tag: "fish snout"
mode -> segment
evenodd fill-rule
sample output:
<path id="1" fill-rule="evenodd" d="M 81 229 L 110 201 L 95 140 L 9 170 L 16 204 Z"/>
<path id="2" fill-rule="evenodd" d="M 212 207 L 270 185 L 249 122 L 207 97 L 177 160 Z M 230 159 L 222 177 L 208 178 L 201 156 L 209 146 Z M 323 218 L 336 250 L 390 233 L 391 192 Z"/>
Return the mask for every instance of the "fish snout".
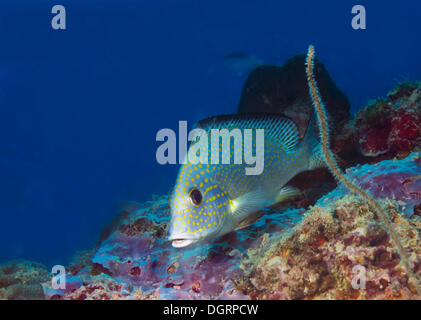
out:
<path id="1" fill-rule="evenodd" d="M 172 246 L 176 248 L 180 248 L 188 246 L 199 241 L 200 240 L 193 237 L 192 238 L 192 234 L 186 233 L 171 233 L 168 239 L 168 240 L 172 242 Z"/>

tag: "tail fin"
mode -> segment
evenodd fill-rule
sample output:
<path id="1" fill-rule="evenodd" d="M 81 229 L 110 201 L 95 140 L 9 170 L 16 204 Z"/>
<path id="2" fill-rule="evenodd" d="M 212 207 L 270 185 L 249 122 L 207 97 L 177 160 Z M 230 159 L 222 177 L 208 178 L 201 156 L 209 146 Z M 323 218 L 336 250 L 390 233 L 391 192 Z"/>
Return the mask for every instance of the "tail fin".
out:
<path id="1" fill-rule="evenodd" d="M 316 129 L 317 121 L 315 112 L 313 111 L 304 137 L 302 143 L 308 152 L 309 157 L 309 162 L 308 169 L 310 170 L 326 166 L 325 159 L 321 149 L 321 145 L 317 138 Z"/>

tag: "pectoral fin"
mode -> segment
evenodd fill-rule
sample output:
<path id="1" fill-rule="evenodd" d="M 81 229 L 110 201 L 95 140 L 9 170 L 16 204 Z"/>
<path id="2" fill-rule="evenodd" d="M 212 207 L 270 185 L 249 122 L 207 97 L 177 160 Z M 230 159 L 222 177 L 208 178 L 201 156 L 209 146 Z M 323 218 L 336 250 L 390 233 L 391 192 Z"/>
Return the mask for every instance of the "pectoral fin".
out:
<path id="1" fill-rule="evenodd" d="M 284 187 L 280 190 L 278 195 L 276 199 L 276 203 L 291 199 L 301 194 L 301 191 L 298 189 L 293 187 L 287 186 L 285 187 Z"/>
<path id="2" fill-rule="evenodd" d="M 257 212 L 252 214 L 248 216 L 238 224 L 238 226 L 233 230 L 238 230 L 247 227 L 252 224 L 264 215 L 264 213 L 263 211 L 259 211 Z"/>
<path id="3" fill-rule="evenodd" d="M 269 198 L 267 193 L 261 188 L 258 189 L 243 195 L 231 201 L 232 211 L 232 215 L 238 223 L 236 229 L 244 227 L 252 223 L 260 217 L 254 218 L 253 219 L 253 215 L 267 206 L 271 204 L 270 198 Z"/>

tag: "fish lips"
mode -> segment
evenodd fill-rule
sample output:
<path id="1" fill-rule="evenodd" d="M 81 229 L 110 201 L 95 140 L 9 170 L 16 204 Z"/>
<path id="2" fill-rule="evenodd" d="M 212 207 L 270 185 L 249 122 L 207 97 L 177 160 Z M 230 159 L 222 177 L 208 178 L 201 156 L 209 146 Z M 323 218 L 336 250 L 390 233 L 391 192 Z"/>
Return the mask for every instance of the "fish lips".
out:
<path id="1" fill-rule="evenodd" d="M 188 239 L 175 239 L 173 240 L 172 241 L 172 246 L 176 248 L 181 248 L 186 247 L 190 245 L 195 242 L 196 242 L 196 240 Z"/>
<path id="2" fill-rule="evenodd" d="M 189 234 L 179 234 L 175 235 L 171 235 L 168 240 L 172 242 L 172 246 L 176 248 L 180 248 L 188 246 L 199 241 L 199 239 L 197 239 L 191 238 L 191 235 Z"/>

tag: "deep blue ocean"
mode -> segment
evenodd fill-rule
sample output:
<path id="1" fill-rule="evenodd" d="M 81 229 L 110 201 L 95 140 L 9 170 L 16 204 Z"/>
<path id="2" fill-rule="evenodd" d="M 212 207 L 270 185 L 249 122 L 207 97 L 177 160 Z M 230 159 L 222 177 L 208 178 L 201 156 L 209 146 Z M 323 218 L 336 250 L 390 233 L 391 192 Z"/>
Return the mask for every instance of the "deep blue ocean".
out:
<path id="1" fill-rule="evenodd" d="M 152 195 L 168 193 L 171 189 L 178 169 L 177 165 L 160 166 L 154 157 L 159 143 L 155 139 L 156 132 L 163 128 L 178 129 L 178 120 L 188 120 L 190 128 L 196 121 L 208 116 L 235 112 L 247 73 L 239 75 L 223 65 L 223 57 L 232 52 L 246 52 L 267 63 L 281 65 L 294 54 L 306 52 L 308 45 L 313 44 L 337 86 L 348 95 L 353 113 L 365 105 L 368 101 L 387 94 L 400 80 L 421 80 L 421 1 L 337 1 L 223 0 L 202 1 L 192 0 L 84 1 L 0 0 L 0 262 L 17 258 L 30 259 L 49 264 L 67 264 L 76 251 L 92 247 L 98 239 L 100 231 L 118 212 L 124 202 L 132 200 L 141 202 L 151 199 Z M 367 16 L 366 30 L 353 30 L 351 9 L 355 4 L 365 5 Z M 58 3 L 66 8 L 66 30 L 53 30 L 51 8 Z"/>

